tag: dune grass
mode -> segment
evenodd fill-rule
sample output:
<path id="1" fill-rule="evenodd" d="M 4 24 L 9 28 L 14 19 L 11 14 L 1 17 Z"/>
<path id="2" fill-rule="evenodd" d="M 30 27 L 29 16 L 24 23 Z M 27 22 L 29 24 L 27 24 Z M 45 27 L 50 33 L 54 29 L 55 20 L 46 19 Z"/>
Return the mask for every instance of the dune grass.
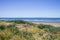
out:
<path id="1" fill-rule="evenodd" d="M 26 22 L 26 21 L 22 21 L 20 20 L 18 21 L 18 20 L 12 20 L 12 21 L 0 21 L 0 22 L 6 22 L 5 24 L 2 24 L 0 23 L 0 40 L 60 40 L 60 27 L 55 27 L 50 25 L 44 25 L 44 24 L 33 24 L 34 23 Z M 24 30 L 19 30 L 19 28 L 17 26 L 18 23 L 20 25 L 21 24 L 22 25 L 22 28 L 21 29 L 23 29 L 24 28 Z M 12 24 L 6 25 L 7 22 L 12 23 Z M 27 24 L 27 25 L 23 25 L 23 24 Z M 18 26 L 21 27 L 21 26 Z M 13 23 L 14 22 L 14 23 Z M 26 31 L 25 31 L 26 30 Z"/>

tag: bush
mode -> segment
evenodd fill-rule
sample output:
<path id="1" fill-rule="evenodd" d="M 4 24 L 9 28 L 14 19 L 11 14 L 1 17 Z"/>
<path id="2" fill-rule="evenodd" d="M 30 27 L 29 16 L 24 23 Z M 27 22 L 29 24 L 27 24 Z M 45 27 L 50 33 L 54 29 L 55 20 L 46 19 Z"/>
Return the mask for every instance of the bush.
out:
<path id="1" fill-rule="evenodd" d="M 56 27 L 49 25 L 40 24 L 39 23 L 38 28 L 42 29 L 46 29 L 47 31 L 54 32 L 60 32 L 60 27 Z"/>
<path id="2" fill-rule="evenodd" d="M 4 25 L 0 25 L 0 30 L 4 30 L 5 28 L 5 26 Z"/>
<path id="3" fill-rule="evenodd" d="M 46 28 L 53 28 L 53 26 L 49 25 L 39 24 L 38 27 L 39 28 L 41 29 Z"/>
<path id="4" fill-rule="evenodd" d="M 32 34 L 32 33 L 27 32 L 23 32 L 23 37 L 27 39 L 25 40 L 35 40 Z"/>
<path id="5" fill-rule="evenodd" d="M 20 31 L 19 35 L 21 38 L 25 38 L 27 40 L 35 40 L 32 33 L 23 31 Z"/>
<path id="6" fill-rule="evenodd" d="M 17 27 L 16 28 L 15 24 L 11 24 L 13 25 L 10 25 L 6 28 L 10 29 L 10 30 L 13 34 L 17 34 L 19 31 Z"/>
<path id="7" fill-rule="evenodd" d="M 28 23 L 26 21 L 20 20 L 12 20 L 7 22 L 12 22 L 20 24 L 20 23 L 23 24 Z"/>

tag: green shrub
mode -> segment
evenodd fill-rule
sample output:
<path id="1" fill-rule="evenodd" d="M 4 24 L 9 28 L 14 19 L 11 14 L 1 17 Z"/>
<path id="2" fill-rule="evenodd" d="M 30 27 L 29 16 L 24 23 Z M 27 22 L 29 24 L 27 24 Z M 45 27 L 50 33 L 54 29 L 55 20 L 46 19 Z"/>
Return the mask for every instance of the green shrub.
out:
<path id="1" fill-rule="evenodd" d="M 38 27 L 39 28 L 41 29 L 46 28 L 53 28 L 53 26 L 49 25 L 39 24 Z"/>
<path id="2" fill-rule="evenodd" d="M 32 33 L 28 32 L 20 31 L 20 33 L 19 34 L 21 38 L 25 38 L 27 40 L 35 40 Z"/>
<path id="3" fill-rule="evenodd" d="M 10 29 L 11 32 L 15 34 L 18 34 L 19 32 L 18 28 L 14 25 L 16 24 L 11 24 L 13 25 L 10 25 L 6 28 Z"/>
<path id="4" fill-rule="evenodd" d="M 35 40 L 32 34 L 32 33 L 27 32 L 23 32 L 23 37 L 27 38 L 25 39 L 28 40 Z"/>
<path id="5" fill-rule="evenodd" d="M 20 24 L 20 23 L 23 24 L 28 23 L 26 21 L 20 20 L 12 20 L 7 22 L 12 22 Z"/>
<path id="6" fill-rule="evenodd" d="M 5 28 L 5 26 L 4 25 L 0 25 L 0 30 L 4 30 Z"/>
<path id="7" fill-rule="evenodd" d="M 60 32 L 60 27 L 56 27 L 49 25 L 40 24 L 39 23 L 38 28 L 42 29 L 46 29 L 46 31 L 53 32 L 53 33 L 56 32 Z"/>

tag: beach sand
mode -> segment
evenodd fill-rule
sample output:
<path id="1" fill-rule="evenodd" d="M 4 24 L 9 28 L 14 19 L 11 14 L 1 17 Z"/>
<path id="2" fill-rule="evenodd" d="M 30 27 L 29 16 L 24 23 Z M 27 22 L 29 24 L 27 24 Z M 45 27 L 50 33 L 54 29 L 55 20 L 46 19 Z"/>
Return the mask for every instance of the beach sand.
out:
<path id="1" fill-rule="evenodd" d="M 40 24 L 44 24 L 51 25 L 56 27 L 60 27 L 60 22 L 33 22 L 31 23 Z"/>

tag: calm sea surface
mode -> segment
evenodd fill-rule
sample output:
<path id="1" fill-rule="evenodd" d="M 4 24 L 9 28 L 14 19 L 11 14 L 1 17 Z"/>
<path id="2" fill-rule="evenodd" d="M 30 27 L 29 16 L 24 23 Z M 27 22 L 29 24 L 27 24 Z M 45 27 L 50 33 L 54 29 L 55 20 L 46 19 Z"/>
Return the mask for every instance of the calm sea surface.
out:
<path id="1" fill-rule="evenodd" d="M 53 21 L 60 22 L 60 18 L 0 18 L 0 20 L 20 20 L 31 21 Z"/>

